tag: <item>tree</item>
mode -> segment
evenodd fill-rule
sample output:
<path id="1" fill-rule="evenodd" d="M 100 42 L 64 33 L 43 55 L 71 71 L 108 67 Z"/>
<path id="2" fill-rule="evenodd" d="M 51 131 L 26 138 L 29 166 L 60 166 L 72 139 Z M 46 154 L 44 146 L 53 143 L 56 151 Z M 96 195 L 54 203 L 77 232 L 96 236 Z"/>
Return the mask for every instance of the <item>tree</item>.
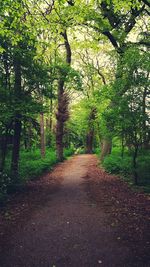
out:
<path id="1" fill-rule="evenodd" d="M 41 85 L 41 91 L 38 89 L 40 84 L 42 83 L 46 76 L 44 68 L 42 64 L 34 60 L 36 53 L 36 34 L 32 32 L 31 26 L 28 22 L 26 10 L 23 3 L 19 1 L 15 1 L 12 6 L 9 0 L 6 6 L 4 2 L 1 16 L 3 23 L 3 30 L 0 37 L 1 45 L 1 66 L 3 73 L 1 77 L 1 90 L 4 100 L 1 107 L 6 107 L 3 111 L 7 110 L 7 114 L 3 114 L 1 122 L 7 133 L 10 128 L 13 138 L 11 168 L 11 175 L 13 178 L 15 184 L 18 179 L 19 155 L 23 122 L 30 118 L 34 117 L 36 113 L 40 111 L 41 107 L 39 100 L 35 97 L 41 98 L 39 96 L 43 90 Z M 5 149 L 2 155 L 2 164 L 1 169 L 5 168 L 4 167 L 5 156 L 6 154 L 7 142 L 5 142 Z M 5 94 L 7 98 L 5 102 Z"/>
<path id="2" fill-rule="evenodd" d="M 110 42 L 114 48 L 118 55 L 118 62 L 122 60 L 123 55 L 126 50 L 132 44 L 128 40 L 131 31 L 135 28 L 137 19 L 139 19 L 143 16 L 144 18 L 146 12 L 149 5 L 146 1 L 139 1 L 132 3 L 129 1 L 123 1 L 119 4 L 116 0 L 108 2 L 109 1 L 97 1 L 97 9 L 90 11 L 85 24 L 95 30 L 100 36 L 102 35 L 106 37 Z M 104 141 L 104 145 L 102 147 L 102 160 L 111 149 L 112 140 L 107 138 L 103 137 Z M 140 41 L 135 45 L 144 45 L 149 46 L 148 42 Z M 116 81 L 119 77 L 119 70 L 117 67 L 116 76 Z M 115 105 L 112 101 L 110 104 L 110 108 Z M 116 94 L 116 98 L 118 94 L 123 94 L 120 90 Z M 108 127 L 108 133 L 111 131 Z M 91 14 L 93 11 L 93 17 Z"/>
<path id="3" fill-rule="evenodd" d="M 56 142 L 57 156 L 60 162 L 61 161 L 63 160 L 63 145 L 64 127 L 64 123 L 68 120 L 69 114 L 68 109 L 69 99 L 66 93 L 65 92 L 64 85 L 65 87 L 65 80 L 69 70 L 69 68 L 71 64 L 71 48 L 68 39 L 66 30 L 60 34 L 62 35 L 64 39 L 64 43 L 66 52 L 66 66 L 63 66 L 63 69 L 60 70 L 60 75 L 58 83 L 58 108 L 56 116 L 57 120 L 56 131 Z"/>
<path id="4" fill-rule="evenodd" d="M 148 147 L 150 139 L 149 138 L 149 120 L 150 120 L 148 111 L 149 97 L 149 83 L 148 79 L 150 71 L 149 57 L 149 53 L 140 49 L 136 47 L 128 49 L 125 53 L 120 68 L 120 72 L 122 72 L 121 79 L 118 79 L 114 85 L 116 91 L 118 87 L 125 93 L 122 93 L 117 99 L 113 100 L 116 101 L 116 106 L 119 106 L 120 109 L 114 108 L 113 113 L 113 122 L 115 126 L 116 132 L 123 138 L 126 143 L 133 151 L 133 164 L 135 183 L 136 184 L 138 183 L 137 162 L 138 150 L 143 147 Z"/>

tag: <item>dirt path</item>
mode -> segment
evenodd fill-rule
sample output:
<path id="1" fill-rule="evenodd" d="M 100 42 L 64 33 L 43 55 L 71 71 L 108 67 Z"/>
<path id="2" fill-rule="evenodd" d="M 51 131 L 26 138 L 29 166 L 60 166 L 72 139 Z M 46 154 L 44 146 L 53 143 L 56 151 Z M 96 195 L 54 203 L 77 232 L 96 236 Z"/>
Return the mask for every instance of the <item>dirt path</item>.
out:
<path id="1" fill-rule="evenodd" d="M 4 218 L 1 224 L 3 246 L 1 250 L 1 259 L 0 267 L 77 267 L 89 267 L 102 266 L 107 267 L 150 266 L 147 251 L 147 247 L 142 248 L 140 257 L 136 254 L 134 245 L 136 241 L 134 239 L 130 240 L 124 240 L 123 235 L 125 230 L 127 239 L 130 232 L 126 227 L 123 229 L 124 223 L 120 225 L 119 218 L 112 212 L 116 211 L 116 205 L 110 202 L 111 192 L 109 196 L 108 188 L 110 191 L 115 184 L 110 183 L 112 187 L 106 188 L 104 181 L 108 183 L 108 176 L 103 172 L 99 173 L 98 169 L 96 166 L 96 160 L 95 156 L 87 155 L 82 155 L 74 157 L 68 161 L 57 166 L 54 171 L 35 183 L 30 183 L 30 188 L 29 193 L 25 192 L 23 196 L 16 196 L 16 200 L 11 204 L 7 213 L 11 214 L 11 209 L 19 210 L 18 215 L 16 211 L 9 221 L 5 215 L 6 224 L 4 228 Z M 129 189 L 114 178 L 109 176 L 110 181 L 114 179 L 119 183 L 119 188 L 123 187 L 127 198 L 129 195 Z M 147 239 L 142 240 L 140 235 L 140 241 L 145 242 L 144 246 L 148 245 Z M 120 200 L 120 210 L 124 211 L 124 206 Z M 142 198 L 146 206 L 148 200 L 143 196 Z M 146 224 L 143 231 L 147 231 L 147 217 Z M 119 190 L 118 196 L 122 195 Z M 126 223 L 133 223 L 130 220 Z M 18 206 L 17 201 L 21 201 Z"/>

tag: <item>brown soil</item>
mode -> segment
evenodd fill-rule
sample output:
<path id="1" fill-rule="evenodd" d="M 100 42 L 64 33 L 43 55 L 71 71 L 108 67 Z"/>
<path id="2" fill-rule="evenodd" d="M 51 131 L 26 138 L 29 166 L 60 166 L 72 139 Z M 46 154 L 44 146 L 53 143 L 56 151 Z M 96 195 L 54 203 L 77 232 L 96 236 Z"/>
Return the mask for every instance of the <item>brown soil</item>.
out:
<path id="1" fill-rule="evenodd" d="M 150 263 L 149 253 L 150 243 L 148 227 L 149 225 L 149 197 L 145 196 L 141 193 L 135 193 L 129 189 L 127 185 L 118 178 L 108 174 L 97 166 L 97 160 L 95 156 L 91 155 L 79 155 L 58 165 L 53 172 L 49 173 L 36 182 L 30 182 L 27 186 L 25 191 L 12 197 L 7 205 L 0 213 L 0 267 L 66 267 L 70 266 L 75 267 L 93 267 L 97 266 L 116 267 L 128 267 L 132 266 L 149 267 Z"/>

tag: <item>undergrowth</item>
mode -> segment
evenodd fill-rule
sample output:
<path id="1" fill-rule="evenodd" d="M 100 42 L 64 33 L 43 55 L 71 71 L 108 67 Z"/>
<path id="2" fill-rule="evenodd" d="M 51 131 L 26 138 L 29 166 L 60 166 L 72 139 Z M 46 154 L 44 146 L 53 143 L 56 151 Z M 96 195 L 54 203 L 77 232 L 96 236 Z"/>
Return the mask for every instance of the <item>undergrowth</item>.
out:
<path id="1" fill-rule="evenodd" d="M 133 172 L 132 157 L 132 153 L 127 150 L 124 152 L 124 156 L 122 158 L 121 153 L 121 148 L 119 147 L 114 147 L 111 154 L 105 158 L 102 164 L 105 169 L 110 173 L 115 174 L 120 174 L 122 178 L 130 184 L 130 185 L 134 186 Z M 139 151 L 139 153 L 137 161 L 138 184 L 139 185 L 134 188 L 138 189 L 138 188 L 143 190 L 147 193 L 150 193 L 150 152 L 148 151 Z"/>
<path id="2" fill-rule="evenodd" d="M 0 201 L 2 201 L 6 199 L 8 193 L 15 191 L 22 188 L 25 184 L 27 181 L 36 179 L 41 175 L 46 172 L 51 170 L 54 165 L 58 162 L 55 150 L 49 149 L 47 149 L 46 153 L 45 158 L 42 158 L 39 149 L 35 149 L 31 151 L 24 151 L 26 150 L 21 151 L 20 155 L 19 170 L 19 176 L 17 184 L 13 184 L 13 180 L 10 175 L 9 171 L 10 167 L 10 162 L 11 158 L 9 154 L 6 161 L 5 171 L 2 173 L 0 173 Z M 64 157 L 65 159 L 70 156 L 74 153 L 74 148 L 64 149 Z"/>

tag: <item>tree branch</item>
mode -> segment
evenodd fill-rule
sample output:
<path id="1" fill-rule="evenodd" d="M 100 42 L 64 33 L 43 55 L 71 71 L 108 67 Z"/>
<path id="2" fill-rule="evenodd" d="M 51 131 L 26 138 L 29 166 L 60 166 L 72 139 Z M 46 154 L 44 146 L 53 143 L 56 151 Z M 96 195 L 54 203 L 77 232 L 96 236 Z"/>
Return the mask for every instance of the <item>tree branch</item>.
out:
<path id="1" fill-rule="evenodd" d="M 99 63 L 97 58 L 96 57 L 97 65 L 98 68 L 95 68 L 97 71 L 102 80 L 103 84 L 106 85 L 106 81 L 105 77 L 101 71 L 100 72 L 100 68 Z"/>
<path id="2" fill-rule="evenodd" d="M 66 61 L 70 66 L 71 62 L 71 58 L 72 52 L 71 54 L 71 49 L 68 39 L 66 29 L 65 31 L 60 34 L 63 36 L 63 37 L 65 41 L 66 55 Z"/>
<path id="3" fill-rule="evenodd" d="M 150 2 L 146 0 L 142 0 L 142 2 L 148 6 L 149 8 L 150 6 Z"/>
<path id="4" fill-rule="evenodd" d="M 118 50 L 119 48 L 118 44 L 116 40 L 112 34 L 108 31 L 102 31 L 102 35 L 103 33 L 107 38 L 108 36 L 108 38 L 114 47 L 114 48 Z"/>

